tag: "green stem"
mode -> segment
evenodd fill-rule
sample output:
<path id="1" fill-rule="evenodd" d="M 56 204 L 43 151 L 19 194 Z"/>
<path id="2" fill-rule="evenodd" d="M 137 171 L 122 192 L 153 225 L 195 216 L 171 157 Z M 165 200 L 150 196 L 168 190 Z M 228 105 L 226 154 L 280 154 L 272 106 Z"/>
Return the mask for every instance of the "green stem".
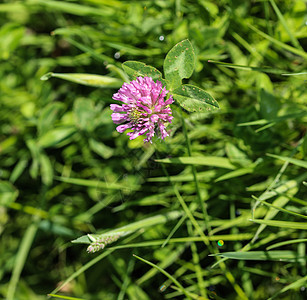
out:
<path id="1" fill-rule="evenodd" d="M 11 300 L 15 299 L 14 297 L 18 282 L 25 263 L 31 247 L 38 228 L 38 224 L 36 223 L 32 223 L 27 229 L 24 235 L 17 253 L 14 267 L 11 278 L 9 283 L 7 295 L 7 300 Z"/>
<path id="2" fill-rule="evenodd" d="M 37 232 L 39 223 L 41 218 L 39 214 L 38 214 L 33 217 L 32 222 L 28 227 L 21 241 L 16 257 L 14 266 L 11 277 L 9 282 L 7 294 L 7 300 L 11 300 L 15 299 L 15 294 L 21 274 L 32 246 L 35 237 Z M 45 206 L 47 186 L 42 185 L 40 196 L 40 204 L 37 211 L 43 211 L 44 206 Z"/>
<path id="3" fill-rule="evenodd" d="M 191 165 L 192 169 L 192 172 L 195 186 L 199 204 L 202 210 L 204 218 L 204 223 L 205 221 L 206 228 L 210 234 L 211 228 L 211 227 L 209 224 L 209 218 L 208 213 L 206 207 L 206 205 L 202 199 L 198 182 L 197 175 L 197 171 L 195 165 Z M 182 116 L 182 120 L 183 130 L 186 141 L 187 148 L 189 157 L 193 156 L 192 155 L 190 139 L 189 139 L 187 130 L 185 122 L 183 115 Z"/>
<path id="4" fill-rule="evenodd" d="M 142 258 L 134 254 L 133 255 L 133 256 L 149 265 L 154 268 L 155 268 L 171 280 L 179 289 L 187 298 L 191 300 L 191 298 L 189 294 L 183 286 L 171 275 L 167 272 L 165 270 L 149 261 Z"/>
<path id="5" fill-rule="evenodd" d="M 194 217 L 192 212 L 196 211 L 195 203 L 192 202 L 188 208 L 184 200 L 181 196 L 176 186 L 173 181 L 172 181 L 164 164 L 162 162 L 161 165 L 163 171 L 171 184 L 175 194 L 183 209 L 193 225 L 196 231 L 200 236 L 202 240 L 207 247 L 210 252 L 215 254 L 220 253 L 215 244 L 211 245 L 209 238 L 205 234 L 200 226 Z M 219 266 L 227 279 L 230 283 L 238 295 L 240 299 L 249 300 L 245 293 L 242 289 L 235 281 L 235 279 L 231 272 L 229 272 L 223 260 L 219 256 L 215 256 L 218 262 Z M 210 228 L 206 222 L 208 220 L 204 219 L 206 228 Z M 187 143 L 189 143 L 189 139 L 188 139 L 186 134 Z M 183 130 L 187 133 L 186 129 Z M 207 217 L 207 211 L 205 215 Z M 191 154 L 191 150 L 187 149 L 189 150 Z M 158 152 L 156 151 L 156 152 L 158 156 Z M 196 169 L 195 172 L 196 175 Z M 197 176 L 196 179 L 197 182 Z M 183 122 L 184 124 L 184 119 Z M 197 186 L 198 188 L 198 183 Z"/>

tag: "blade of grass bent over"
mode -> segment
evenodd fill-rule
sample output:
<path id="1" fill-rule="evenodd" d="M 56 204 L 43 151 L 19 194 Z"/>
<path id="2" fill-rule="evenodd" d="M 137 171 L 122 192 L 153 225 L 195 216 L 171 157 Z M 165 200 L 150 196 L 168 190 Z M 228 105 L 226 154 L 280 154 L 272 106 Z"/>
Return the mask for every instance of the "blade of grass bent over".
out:
<path id="1" fill-rule="evenodd" d="M 180 283 L 172 276 L 167 272 L 161 268 L 154 264 L 149 261 L 146 260 L 134 254 L 133 255 L 133 256 L 149 265 L 158 270 L 172 281 L 180 290 L 188 299 L 192 299 L 191 298 L 188 293 Z"/>

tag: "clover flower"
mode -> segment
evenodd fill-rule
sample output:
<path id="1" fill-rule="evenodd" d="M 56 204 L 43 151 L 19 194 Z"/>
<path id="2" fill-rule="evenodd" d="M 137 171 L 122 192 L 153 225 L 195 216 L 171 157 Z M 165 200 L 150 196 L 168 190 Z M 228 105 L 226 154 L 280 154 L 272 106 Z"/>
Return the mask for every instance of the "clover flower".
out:
<path id="1" fill-rule="evenodd" d="M 115 129 L 122 134 L 126 129 L 130 128 L 132 131 L 127 133 L 131 140 L 146 133 L 146 137 L 143 141 L 152 143 L 152 138 L 156 131 L 160 131 L 160 137 L 163 139 L 169 135 L 166 130 L 167 123 L 171 123 L 173 118 L 171 109 L 169 105 L 174 102 L 171 94 L 165 101 L 165 96 L 169 93 L 160 81 L 154 82 L 151 77 L 138 77 L 129 83 L 124 83 L 117 93 L 114 94 L 112 98 L 125 103 L 121 105 L 111 104 L 110 107 L 113 112 L 112 115 L 112 119 L 115 124 L 121 124 Z"/>

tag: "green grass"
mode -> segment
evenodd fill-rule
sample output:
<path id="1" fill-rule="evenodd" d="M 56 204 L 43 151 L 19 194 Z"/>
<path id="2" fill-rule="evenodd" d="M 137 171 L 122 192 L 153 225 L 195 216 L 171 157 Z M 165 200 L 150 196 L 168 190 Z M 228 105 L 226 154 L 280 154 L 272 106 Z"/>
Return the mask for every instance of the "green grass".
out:
<path id="1" fill-rule="evenodd" d="M 32 299 L 127 299 L 131 300 L 164 299 L 306 299 L 306 185 L 307 125 L 306 62 L 307 53 L 306 4 L 303 0 L 234 1 L 191 0 L 147 1 L 91 0 L 52 1 L 32 0 L 23 1 L 5 0 L 0 3 L 0 268 L 0 298 L 15 300 Z M 130 141 L 126 135 L 117 133 L 111 118 L 112 95 L 135 71 L 135 63 L 159 78 L 163 75 L 163 59 L 174 45 L 187 38 L 192 43 L 196 57 L 195 70 L 190 79 L 184 79 L 183 83 L 203 89 L 217 100 L 220 110 L 187 112 L 172 104 L 174 119 L 170 129 L 172 135 L 162 142 L 155 138 L 152 145 L 143 143 L 143 138 Z M 85 251 L 92 238 L 106 237 L 124 231 L 113 244 L 108 244 L 101 252 L 90 254 Z M 195 105 L 189 100 L 186 107 L 192 111 Z M 175 89 L 174 93 L 182 96 L 183 92 Z M 180 70 L 189 75 L 192 70 Z M 179 78 L 174 78 L 174 87 Z"/>

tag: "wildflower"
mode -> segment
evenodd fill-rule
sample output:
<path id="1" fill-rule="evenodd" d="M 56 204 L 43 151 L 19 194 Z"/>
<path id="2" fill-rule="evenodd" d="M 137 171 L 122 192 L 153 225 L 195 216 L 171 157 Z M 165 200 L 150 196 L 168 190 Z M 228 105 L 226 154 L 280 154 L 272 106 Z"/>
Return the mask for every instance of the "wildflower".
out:
<path id="1" fill-rule="evenodd" d="M 167 124 L 171 122 L 173 118 L 171 109 L 169 105 L 174 102 L 171 94 L 165 101 L 165 97 L 168 93 L 165 87 L 163 88 L 162 83 L 158 81 L 155 83 L 151 77 L 138 77 L 129 83 L 124 83 L 117 93 L 114 94 L 112 98 L 115 100 L 121 101 L 125 104 L 119 105 L 115 104 L 111 104 L 110 107 L 113 112 L 112 115 L 112 119 L 115 124 L 121 124 L 115 129 L 119 132 L 122 133 L 129 128 L 133 131 L 127 133 L 131 140 L 146 133 L 146 137 L 143 142 L 152 142 L 152 138 L 155 133 L 155 128 L 160 132 L 160 136 L 163 140 L 168 135 L 166 128 Z"/>

